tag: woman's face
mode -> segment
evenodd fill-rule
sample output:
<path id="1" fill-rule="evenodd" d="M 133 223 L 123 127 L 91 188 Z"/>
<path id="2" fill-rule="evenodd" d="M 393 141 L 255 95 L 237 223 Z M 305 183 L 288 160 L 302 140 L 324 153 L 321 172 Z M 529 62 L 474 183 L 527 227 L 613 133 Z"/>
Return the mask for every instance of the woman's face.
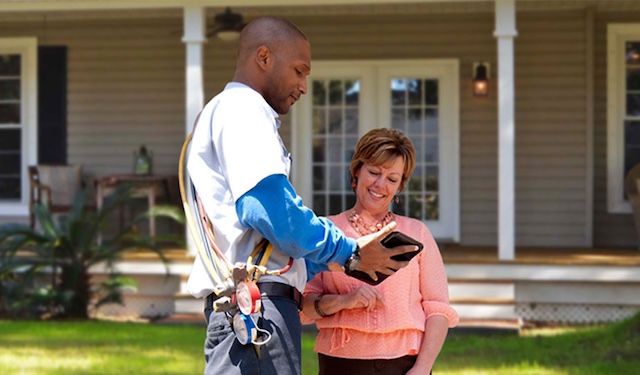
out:
<path id="1" fill-rule="evenodd" d="M 364 163 L 356 174 L 357 180 L 356 191 L 356 204 L 361 210 L 365 210 L 372 215 L 387 213 L 391 202 L 398 190 L 402 180 L 404 165 L 404 158 L 399 156 L 382 166 L 375 166 Z"/>

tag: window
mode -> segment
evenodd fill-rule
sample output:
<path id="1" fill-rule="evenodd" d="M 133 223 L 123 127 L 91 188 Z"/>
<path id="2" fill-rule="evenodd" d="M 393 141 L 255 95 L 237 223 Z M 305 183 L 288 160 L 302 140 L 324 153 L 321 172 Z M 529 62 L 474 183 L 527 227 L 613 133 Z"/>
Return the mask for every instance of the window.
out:
<path id="1" fill-rule="evenodd" d="M 608 211 L 612 213 L 625 213 L 631 211 L 624 192 L 624 178 L 627 172 L 636 164 L 640 162 L 640 24 L 612 24 L 608 26 L 607 67 L 607 128 L 608 140 L 607 145 Z"/>
<path id="2" fill-rule="evenodd" d="M 27 215 L 27 165 L 36 163 L 36 133 L 37 129 L 36 118 L 36 41 L 32 38 L 10 38 L 0 40 L 0 205 L 3 209 L 3 213 L 11 215 Z"/>
<path id="3" fill-rule="evenodd" d="M 391 207 L 394 212 L 419 219 L 426 223 L 437 238 L 459 240 L 459 218 L 458 91 L 458 62 L 453 60 L 393 61 L 315 62 L 308 84 L 309 92 L 294 109 L 296 125 L 294 129 L 294 185 L 306 203 L 319 215 L 335 214 L 352 207 L 355 201 L 349 176 L 349 166 L 358 138 L 371 129 L 378 127 L 392 127 L 400 130 L 412 140 L 417 152 L 416 169 L 404 191 L 398 195 L 399 202 Z"/>

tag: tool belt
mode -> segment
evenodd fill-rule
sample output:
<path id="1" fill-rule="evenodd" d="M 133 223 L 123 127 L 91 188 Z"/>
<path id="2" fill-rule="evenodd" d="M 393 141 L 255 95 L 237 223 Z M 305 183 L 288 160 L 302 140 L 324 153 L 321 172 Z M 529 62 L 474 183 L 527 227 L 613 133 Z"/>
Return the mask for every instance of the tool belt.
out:
<path id="1" fill-rule="evenodd" d="M 274 297 L 283 297 L 294 301 L 300 311 L 302 307 L 302 295 L 298 289 L 292 286 L 283 283 L 275 282 L 262 282 L 257 284 L 258 288 L 260 291 L 261 296 Z M 207 296 L 205 304 L 205 308 L 213 308 L 213 302 L 222 297 L 212 293 Z"/>

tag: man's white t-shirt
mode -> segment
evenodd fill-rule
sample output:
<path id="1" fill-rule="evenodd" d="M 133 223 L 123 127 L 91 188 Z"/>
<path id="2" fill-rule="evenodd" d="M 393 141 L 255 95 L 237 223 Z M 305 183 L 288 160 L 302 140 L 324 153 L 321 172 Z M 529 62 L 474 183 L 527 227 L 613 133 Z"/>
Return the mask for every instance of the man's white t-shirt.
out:
<path id="1" fill-rule="evenodd" d="M 187 166 L 188 173 L 214 229 L 215 242 L 231 263 L 245 262 L 257 244 L 262 240 L 262 236 L 254 230 L 241 225 L 235 209 L 236 201 L 266 177 L 276 174 L 289 176 L 291 160 L 278 133 L 279 122 L 278 115 L 257 91 L 241 83 L 233 82 L 226 85 L 225 89 L 208 103 L 201 112 L 189 148 Z M 197 253 L 187 285 L 188 292 L 198 298 L 203 298 L 214 291 L 214 282 Z M 290 270 L 279 276 L 262 276 L 260 281 L 279 281 L 293 286 L 303 292 L 306 281 L 306 268 L 304 259 L 295 259 Z M 289 261 L 289 256 L 274 248 L 267 264 L 269 270 L 282 269 Z"/>

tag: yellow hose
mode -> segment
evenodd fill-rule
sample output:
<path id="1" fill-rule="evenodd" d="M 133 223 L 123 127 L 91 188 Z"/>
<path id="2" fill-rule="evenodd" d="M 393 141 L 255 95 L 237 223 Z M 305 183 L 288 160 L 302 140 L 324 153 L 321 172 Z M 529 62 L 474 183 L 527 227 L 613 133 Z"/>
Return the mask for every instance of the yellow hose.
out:
<path id="1" fill-rule="evenodd" d="M 186 177 L 184 171 L 185 157 L 188 146 L 192 138 L 193 133 L 190 133 L 183 144 L 180 155 L 179 162 L 179 189 L 188 228 L 197 248 L 199 254 L 207 270 L 218 286 L 219 285 L 224 284 L 204 248 L 204 245 L 201 238 L 197 234 L 196 226 L 193 220 L 193 216 L 186 195 L 184 183 L 185 177 Z"/>
<path id="2" fill-rule="evenodd" d="M 218 254 L 220 249 L 217 249 L 210 220 L 206 220 L 207 225 L 202 226 L 208 237 L 209 242 L 216 252 L 213 261 L 205 249 L 204 244 L 194 221 L 194 217 L 188 200 L 186 194 L 185 182 L 187 177 L 185 173 L 185 162 L 187 150 L 193 136 L 193 130 L 187 137 L 183 144 L 180 154 L 179 161 L 179 185 L 180 195 L 189 231 L 194 241 L 200 256 L 208 273 L 209 273 L 219 287 L 223 287 L 226 285 L 216 270 L 222 271 L 224 280 L 230 280 L 233 284 L 232 275 L 234 265 L 229 262 L 223 254 Z M 247 263 L 247 269 L 249 278 L 256 282 L 262 274 L 278 275 L 289 270 L 293 262 L 293 258 L 290 258 L 289 264 L 282 269 L 275 271 L 267 271 L 266 264 L 274 246 L 265 239 L 258 244 L 249 257 Z M 265 251 L 258 265 L 253 265 L 253 259 L 258 255 L 260 251 Z M 263 246 L 265 241 L 267 241 L 267 245 Z M 201 213 L 206 216 L 206 213 Z"/>

